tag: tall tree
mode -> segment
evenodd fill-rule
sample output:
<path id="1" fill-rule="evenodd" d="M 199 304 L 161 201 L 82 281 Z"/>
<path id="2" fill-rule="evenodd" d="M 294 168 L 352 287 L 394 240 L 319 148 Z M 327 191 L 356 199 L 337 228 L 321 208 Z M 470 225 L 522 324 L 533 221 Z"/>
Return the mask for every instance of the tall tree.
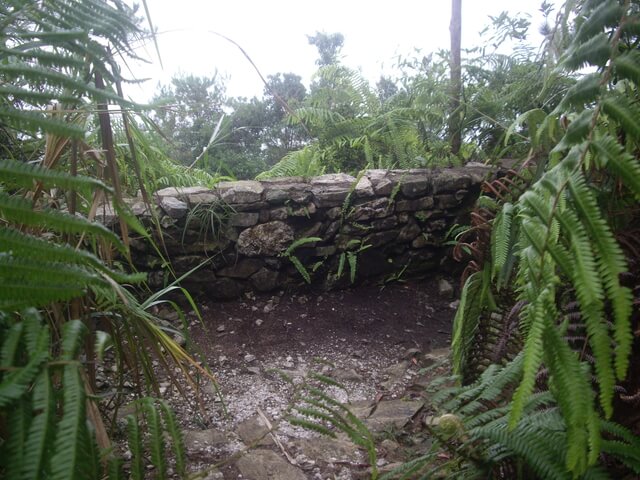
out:
<path id="1" fill-rule="evenodd" d="M 166 147 L 176 161 L 186 164 L 191 164 L 202 152 L 206 148 L 220 118 L 223 114 L 223 105 L 225 101 L 225 88 L 224 81 L 216 73 L 211 77 L 198 77 L 193 75 L 174 77 L 170 86 L 163 86 L 152 101 L 161 106 L 155 119 L 165 135 L 172 142 Z"/>
<path id="2" fill-rule="evenodd" d="M 314 36 L 307 35 L 309 44 L 314 46 L 318 49 L 319 57 L 316 61 L 316 64 L 321 67 L 339 63 L 339 54 L 344 44 L 344 36 L 340 33 L 335 33 L 329 34 L 325 32 L 318 32 L 318 30 Z"/>
<path id="3" fill-rule="evenodd" d="M 451 43 L 450 56 L 451 93 L 451 104 L 449 118 L 449 130 L 451 150 L 452 154 L 456 155 L 460 152 L 462 134 L 460 109 L 462 89 L 461 72 L 461 0 L 452 0 L 452 11 L 450 25 L 450 39 Z"/>

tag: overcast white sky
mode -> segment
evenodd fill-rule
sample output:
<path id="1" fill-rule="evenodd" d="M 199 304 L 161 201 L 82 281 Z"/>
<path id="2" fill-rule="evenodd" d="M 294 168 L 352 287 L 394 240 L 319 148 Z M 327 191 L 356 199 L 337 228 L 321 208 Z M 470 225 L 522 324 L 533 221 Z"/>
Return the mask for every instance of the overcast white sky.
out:
<path id="1" fill-rule="evenodd" d="M 265 76 L 280 72 L 291 72 L 301 75 L 306 86 L 316 68 L 317 49 L 308 44 L 306 35 L 320 31 L 341 33 L 346 37 L 342 53 L 344 65 L 359 69 L 370 81 L 375 82 L 383 69 L 391 68 L 397 55 L 410 53 L 414 48 L 420 48 L 425 54 L 449 46 L 450 0 L 329 0 L 317 1 L 293 0 L 179 0 L 147 0 L 152 19 L 159 32 L 158 40 L 164 68 L 160 67 L 152 45 L 148 45 L 140 52 L 143 57 L 152 59 L 153 65 L 134 68 L 137 78 L 151 78 L 143 87 L 130 86 L 127 93 L 139 101 L 149 101 L 159 82 L 168 83 L 173 75 L 180 73 L 212 76 L 216 69 L 227 77 L 227 95 L 232 96 L 261 96 L 263 85 L 254 70 L 236 47 L 210 32 L 215 31 L 231 38 L 244 48 Z M 473 47 L 478 42 L 478 32 L 489 23 L 489 15 L 497 15 L 503 11 L 529 13 L 535 33 L 542 20 L 538 10 L 542 0 L 463 0 L 463 48 Z"/>

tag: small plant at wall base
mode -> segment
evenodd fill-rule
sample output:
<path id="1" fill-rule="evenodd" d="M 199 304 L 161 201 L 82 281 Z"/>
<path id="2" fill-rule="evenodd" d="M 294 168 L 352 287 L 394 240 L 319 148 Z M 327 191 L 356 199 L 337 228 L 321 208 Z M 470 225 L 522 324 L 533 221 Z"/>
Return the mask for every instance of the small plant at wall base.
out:
<path id="1" fill-rule="evenodd" d="M 352 284 L 355 282 L 357 271 L 357 263 L 358 255 L 372 246 L 370 245 L 365 245 L 362 240 L 351 239 L 346 246 L 346 251 L 341 253 L 339 257 L 336 275 L 336 280 L 341 278 L 345 269 L 345 263 L 348 264 L 350 273 L 349 277 Z"/>
<path id="2" fill-rule="evenodd" d="M 303 237 L 293 242 L 285 251 L 281 253 L 281 256 L 288 259 L 294 266 L 303 278 L 307 284 L 311 284 L 311 274 L 308 270 L 294 253 L 296 249 L 304 245 L 322 241 L 322 239 L 318 237 Z M 323 262 L 317 262 L 312 268 L 312 273 L 316 271 Z"/>

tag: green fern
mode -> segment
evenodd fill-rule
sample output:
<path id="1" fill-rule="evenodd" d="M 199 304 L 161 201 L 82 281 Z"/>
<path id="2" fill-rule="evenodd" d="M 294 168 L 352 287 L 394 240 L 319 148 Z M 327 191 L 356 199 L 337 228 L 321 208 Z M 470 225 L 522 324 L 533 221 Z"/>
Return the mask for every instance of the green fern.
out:
<path id="1" fill-rule="evenodd" d="M 531 148 L 540 148 L 543 134 L 553 140 L 553 129 L 570 120 L 563 137 L 551 152 L 549 161 L 538 168 L 538 179 L 512 204 L 505 204 L 493 224 L 491 251 L 491 278 L 483 278 L 480 283 L 487 292 L 505 285 L 500 274 L 510 258 L 514 259 L 515 293 L 511 303 L 520 302 L 519 327 L 524 337 L 522 372 L 512 393 L 504 389 L 508 402 L 482 414 L 495 425 L 482 433 L 510 449 L 541 477 L 599 476 L 604 471 L 596 465 L 609 440 L 601 436 L 602 422 L 614 414 L 615 382 L 626 378 L 632 347 L 632 292 L 621 284 L 620 278 L 628 269 L 623 252 L 614 233 L 625 221 L 610 217 L 609 211 L 619 200 L 610 198 L 614 182 L 629 189 L 616 190 L 623 205 L 638 199 L 640 170 L 638 163 L 637 140 L 640 136 L 637 101 L 640 56 L 620 41 L 621 21 L 637 22 L 637 11 L 614 1 L 583 3 L 578 17 L 579 27 L 559 68 L 574 71 L 588 65 L 601 67 L 598 71 L 584 76 L 568 91 L 556 109 L 542 121 Z M 469 345 L 475 341 L 479 301 L 469 303 L 469 293 L 480 292 L 476 275 L 467 282 L 456 317 L 452 347 L 456 372 L 464 371 Z M 562 434 L 554 437 L 531 432 L 529 401 L 539 389 L 548 388 L 556 409 L 553 415 L 539 417 L 562 426 Z M 562 306 L 568 301 L 576 301 L 579 309 L 579 322 L 586 333 L 586 341 L 579 351 L 572 351 L 573 344 L 563 337 L 570 316 L 564 315 Z M 553 447 L 550 451 L 535 450 L 541 441 Z M 481 404 L 472 404 L 463 413 L 468 414 Z M 631 446 L 619 449 L 621 458 Z M 463 395 L 478 392 L 470 387 Z M 508 405 L 507 423 L 503 414 Z"/>
<path id="2" fill-rule="evenodd" d="M 127 422 L 128 444 L 131 453 L 132 451 L 131 472 L 131 477 L 135 480 L 144 480 L 144 466 L 143 462 L 144 460 L 143 453 L 142 438 L 140 428 L 138 424 L 138 419 L 133 415 L 127 415 Z"/>

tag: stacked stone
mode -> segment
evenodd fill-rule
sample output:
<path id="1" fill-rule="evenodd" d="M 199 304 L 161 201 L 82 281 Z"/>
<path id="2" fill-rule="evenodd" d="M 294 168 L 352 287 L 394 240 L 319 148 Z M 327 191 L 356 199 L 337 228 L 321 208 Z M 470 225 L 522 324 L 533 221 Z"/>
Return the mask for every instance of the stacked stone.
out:
<path id="1" fill-rule="evenodd" d="M 269 291 L 287 286 L 299 286 L 304 280 L 289 258 L 294 255 L 311 274 L 312 283 L 327 288 L 349 286 L 350 268 L 344 257 L 347 252 L 357 259 L 356 280 L 388 278 L 398 274 L 409 275 L 422 274 L 439 265 L 445 250 L 442 243 L 452 225 L 463 222 L 479 193 L 481 183 L 491 170 L 481 165 L 439 170 L 369 170 L 357 178 L 344 174 L 330 174 L 312 178 L 292 177 L 258 181 L 221 182 L 213 189 L 197 187 L 164 189 L 155 193 L 163 232 L 163 240 L 176 273 L 180 275 L 208 260 L 208 262 L 188 277 L 186 284 L 191 288 L 217 298 L 232 298 L 247 290 Z M 163 277 L 160 260 L 148 244 L 133 238 L 132 244 L 143 269 L 152 273 L 151 278 L 160 283 Z M 321 240 L 304 242 L 292 251 L 286 252 L 294 241 L 316 237 Z M 341 255 L 344 266 L 340 279 L 337 275 Z M 141 212 L 142 219 L 150 222 L 150 212 Z"/>

